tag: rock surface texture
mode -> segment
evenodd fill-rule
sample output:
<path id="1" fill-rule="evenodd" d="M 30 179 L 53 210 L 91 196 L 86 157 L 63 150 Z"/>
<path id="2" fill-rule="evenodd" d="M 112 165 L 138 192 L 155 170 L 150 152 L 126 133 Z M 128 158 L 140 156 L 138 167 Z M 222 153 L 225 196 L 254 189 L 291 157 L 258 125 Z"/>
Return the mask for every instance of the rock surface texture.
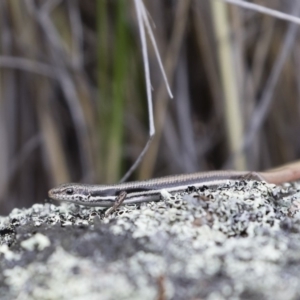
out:
<path id="1" fill-rule="evenodd" d="M 96 299 L 155 299 L 159 300 L 174 299 L 300 299 L 300 186 L 295 183 L 281 187 L 253 181 L 241 181 L 211 189 L 205 189 L 182 195 L 176 195 L 160 202 L 153 202 L 136 206 L 124 206 L 108 217 L 104 217 L 105 209 L 70 205 L 55 206 L 54 204 L 35 205 L 29 209 L 14 209 L 9 216 L 1 218 L 0 235 L 0 253 L 1 257 L 0 274 L 0 299 L 52 299 Z"/>

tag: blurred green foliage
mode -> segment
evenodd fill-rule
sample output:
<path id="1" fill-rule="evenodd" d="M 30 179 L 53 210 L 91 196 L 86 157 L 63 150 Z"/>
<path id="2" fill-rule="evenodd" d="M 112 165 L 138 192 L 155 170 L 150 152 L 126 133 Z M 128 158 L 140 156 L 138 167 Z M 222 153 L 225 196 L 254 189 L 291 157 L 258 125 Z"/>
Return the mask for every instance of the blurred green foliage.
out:
<path id="1" fill-rule="evenodd" d="M 49 187 L 62 182 L 75 181 L 95 183 L 117 182 L 135 160 L 148 139 L 148 119 L 141 47 L 134 1 L 124 0 L 54 0 L 42 1 L 0 0 L 0 106 L 0 213 L 6 213 L 15 207 L 21 207 L 45 200 Z M 136 179 L 169 174 L 221 168 L 236 168 L 235 157 L 241 154 L 248 169 L 262 169 L 295 159 L 300 155 L 299 131 L 300 127 L 300 77 L 298 71 L 300 64 L 298 29 L 290 23 L 228 4 L 220 8 L 212 7 L 212 0 L 168 1 L 149 1 L 143 1 L 148 11 L 156 40 L 175 97 L 171 102 L 168 97 L 153 50 L 149 43 L 149 56 L 152 81 L 157 136 L 140 169 L 131 177 Z M 266 1 L 253 1 L 287 13 L 299 14 L 296 1 Z M 234 108 L 230 108 L 231 97 L 228 88 L 238 97 Z M 245 136 L 247 147 L 238 154 L 234 145 L 242 146 Z M 220 38 L 220 33 L 225 27 L 228 33 Z M 243 138 L 234 129 L 240 127 Z M 265 110 L 266 96 L 270 100 Z M 256 117 L 261 115 L 260 124 Z"/>

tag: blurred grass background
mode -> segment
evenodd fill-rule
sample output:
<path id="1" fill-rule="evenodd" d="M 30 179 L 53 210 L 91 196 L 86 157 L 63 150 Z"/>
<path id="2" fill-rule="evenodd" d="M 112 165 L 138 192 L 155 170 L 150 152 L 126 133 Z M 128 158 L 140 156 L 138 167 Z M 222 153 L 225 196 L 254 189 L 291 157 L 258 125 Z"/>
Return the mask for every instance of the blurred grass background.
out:
<path id="1" fill-rule="evenodd" d="M 0 0 L 0 106 L 0 213 L 5 214 L 15 207 L 27 207 L 36 202 L 43 202 L 50 187 L 63 182 L 116 183 L 135 160 L 148 139 L 148 119 L 142 57 L 136 13 L 133 1 L 125 0 Z M 175 99 L 169 99 L 153 49 L 149 43 L 150 70 L 152 79 L 156 134 L 150 149 L 142 163 L 130 179 L 139 179 L 172 174 L 224 168 L 258 170 L 267 168 L 300 158 L 300 55 L 298 25 L 222 2 L 213 0 L 157 1 L 145 0 L 144 3 L 151 17 L 156 40 Z M 297 16 L 299 12 L 299 0 L 256 0 L 251 2 Z"/>

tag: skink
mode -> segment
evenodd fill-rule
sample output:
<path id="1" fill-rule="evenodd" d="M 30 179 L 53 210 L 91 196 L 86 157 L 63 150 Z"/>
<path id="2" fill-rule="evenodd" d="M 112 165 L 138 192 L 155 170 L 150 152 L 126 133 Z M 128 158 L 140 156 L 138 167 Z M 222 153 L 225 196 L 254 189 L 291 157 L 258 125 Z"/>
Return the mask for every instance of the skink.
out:
<path id="1" fill-rule="evenodd" d="M 288 181 L 292 181 L 300 179 L 300 161 L 278 168 L 263 172 L 235 171 L 214 171 L 170 176 L 142 181 L 129 182 L 120 184 L 108 185 L 94 185 L 74 183 L 66 183 L 50 190 L 48 194 L 50 198 L 54 200 L 71 202 L 77 204 L 89 206 L 94 206 L 109 207 L 113 206 L 117 198 L 122 192 L 126 192 L 126 197 L 122 204 L 133 204 L 152 201 L 159 201 L 161 198 L 161 191 L 165 190 L 170 193 L 182 192 L 191 186 L 196 188 L 200 188 L 205 186 L 210 187 L 214 187 L 232 181 L 244 179 L 251 179 L 276 184 L 280 184 Z"/>

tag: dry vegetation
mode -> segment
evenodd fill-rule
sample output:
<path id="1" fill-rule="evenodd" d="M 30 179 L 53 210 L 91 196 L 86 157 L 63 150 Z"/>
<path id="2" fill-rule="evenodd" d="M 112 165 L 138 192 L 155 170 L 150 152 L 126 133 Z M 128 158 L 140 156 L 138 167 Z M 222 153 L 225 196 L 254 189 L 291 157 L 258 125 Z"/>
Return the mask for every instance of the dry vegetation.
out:
<path id="1" fill-rule="evenodd" d="M 14 207 L 20 207 L 44 200 L 48 187 L 67 181 L 102 182 L 117 182 L 135 160 L 148 139 L 148 122 L 145 85 L 137 19 L 133 1 L 125 0 L 35 0 L 0 0 L 0 100 L 0 211 L 5 214 Z M 225 168 L 262 169 L 293 160 L 300 156 L 300 94 L 300 59 L 298 25 L 263 14 L 214 0 L 157 1 L 144 0 L 151 17 L 156 40 L 174 96 L 173 100 L 169 99 L 153 49 L 149 45 L 149 51 L 154 103 L 156 134 L 149 152 L 132 178 L 137 179 L 176 173 Z M 299 0 L 255 0 L 254 3 L 296 16 L 300 13 Z"/>

